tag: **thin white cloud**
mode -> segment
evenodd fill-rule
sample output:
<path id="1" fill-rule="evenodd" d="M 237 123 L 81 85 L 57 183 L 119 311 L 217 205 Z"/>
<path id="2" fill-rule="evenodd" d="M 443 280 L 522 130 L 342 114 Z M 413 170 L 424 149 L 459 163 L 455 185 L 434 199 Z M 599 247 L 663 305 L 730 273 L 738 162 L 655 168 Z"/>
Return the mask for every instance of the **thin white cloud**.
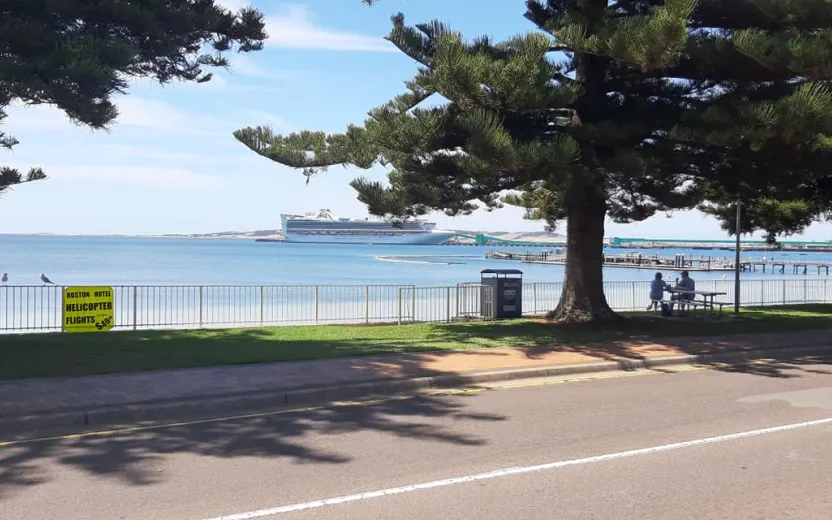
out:
<path id="1" fill-rule="evenodd" d="M 334 30 L 315 25 L 307 8 L 301 5 L 291 5 L 284 15 L 278 15 L 266 16 L 266 29 L 269 35 L 267 45 L 277 48 L 283 48 L 317 50 L 345 51 L 384 52 L 397 52 L 396 48 L 380 36 L 376 37 Z"/>
<path id="2" fill-rule="evenodd" d="M 163 131 L 170 131 L 194 134 L 215 134 L 220 132 L 217 120 L 209 116 L 187 113 L 179 109 L 175 105 L 166 102 L 127 95 L 118 99 L 119 116 L 114 125 L 119 126 L 145 128 Z"/>
<path id="3" fill-rule="evenodd" d="M 237 149 L 237 153 L 202 153 L 170 152 L 153 147 L 116 144 L 105 144 L 99 151 L 99 158 L 104 161 L 116 161 L 128 158 L 138 158 L 145 161 L 183 161 L 191 165 L 198 162 L 213 164 L 233 164 L 238 165 L 245 163 L 255 166 L 262 165 L 261 158 L 241 145 L 231 148 L 232 152 Z"/>
<path id="4" fill-rule="evenodd" d="M 199 192 L 214 191 L 226 188 L 226 180 L 219 176 L 200 173 L 186 169 L 163 167 L 118 165 L 63 165 L 59 164 L 53 165 L 46 164 L 42 166 L 49 176 L 51 182 L 70 181 L 74 183 L 81 181 L 92 182 L 104 182 L 182 191 Z"/>
<path id="5" fill-rule="evenodd" d="M 244 54 L 237 54 L 232 59 L 230 70 L 234 73 L 246 76 L 257 77 L 273 77 L 271 72 L 261 67 L 257 64 L 248 56 Z"/>
<path id="6" fill-rule="evenodd" d="M 132 96 L 128 95 L 118 100 L 119 115 L 116 124 L 124 126 L 129 126 L 159 129 L 180 129 L 188 126 L 188 117 L 169 103 Z"/>
<path id="7" fill-rule="evenodd" d="M 290 129 L 290 126 L 284 118 L 276 114 L 269 112 L 257 110 L 243 110 L 242 113 L 257 121 L 256 125 L 269 125 L 280 131 L 285 131 Z"/>
<path id="8" fill-rule="evenodd" d="M 187 133 L 210 134 L 219 132 L 218 121 L 211 117 L 186 113 L 170 103 L 130 95 L 115 97 L 119 112 L 117 120 L 111 124 L 112 129 L 116 130 L 120 127 L 135 127 L 153 129 L 159 131 L 173 131 Z M 33 131 L 56 131 L 72 129 L 73 124 L 60 109 L 51 105 L 22 106 L 19 103 L 10 107 L 6 127 L 10 133 Z"/>
<path id="9" fill-rule="evenodd" d="M 168 89 L 180 89 L 197 94 L 202 93 L 211 94 L 235 92 L 266 92 L 273 93 L 280 89 L 276 86 L 243 82 L 239 78 L 245 76 L 244 74 L 236 74 L 237 69 L 227 71 L 219 69 L 212 71 L 214 75 L 211 81 L 205 83 L 185 82 L 175 82 L 169 85 L 161 86 L 155 82 L 144 78 L 131 80 L 130 93 L 156 95 Z M 274 73 L 267 71 L 261 71 L 262 76 L 256 76 L 257 78 L 290 79 L 301 77 L 302 72 L 294 73 L 281 71 Z M 236 61 L 236 55 L 231 58 Z"/>
<path id="10" fill-rule="evenodd" d="M 49 131 L 70 128 L 74 125 L 63 112 L 52 106 L 48 105 L 36 105 L 26 106 L 20 103 L 16 102 L 7 110 L 8 114 L 4 127 L 10 133 L 14 134 L 15 131 Z"/>
<path id="11" fill-rule="evenodd" d="M 295 71 L 280 69 L 271 69 L 258 63 L 255 57 L 259 58 L 262 55 L 254 54 L 250 55 L 239 53 L 230 57 L 231 65 L 229 69 L 231 75 L 240 75 L 254 78 L 275 79 L 296 79 L 305 74 L 303 71 Z M 235 84 L 233 88 L 238 88 Z"/>

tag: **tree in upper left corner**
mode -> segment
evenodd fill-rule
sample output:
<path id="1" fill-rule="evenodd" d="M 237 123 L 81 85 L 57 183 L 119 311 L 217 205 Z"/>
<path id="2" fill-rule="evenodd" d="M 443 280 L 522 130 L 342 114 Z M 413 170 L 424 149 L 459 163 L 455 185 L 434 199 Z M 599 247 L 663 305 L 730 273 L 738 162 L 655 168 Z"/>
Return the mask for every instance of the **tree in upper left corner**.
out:
<path id="1" fill-rule="evenodd" d="M 96 129 L 105 129 L 119 115 L 111 96 L 126 91 L 130 78 L 149 78 L 164 84 L 175 80 L 200 83 L 212 80 L 212 74 L 204 69 L 229 66 L 226 51 L 250 52 L 261 50 L 266 36 L 263 14 L 251 7 L 245 7 L 235 13 L 210 0 L 128 0 L 97 2 L 78 0 L 11 0 L 0 3 L 0 123 L 8 116 L 6 109 L 14 102 L 30 105 L 51 104 L 62 110 L 74 123 Z M 32 168 L 27 172 L 0 166 L 0 194 L 13 185 L 46 178 L 41 168 Z M 12 136 L 0 131 L 0 147 L 9 150 L 19 142 Z"/>

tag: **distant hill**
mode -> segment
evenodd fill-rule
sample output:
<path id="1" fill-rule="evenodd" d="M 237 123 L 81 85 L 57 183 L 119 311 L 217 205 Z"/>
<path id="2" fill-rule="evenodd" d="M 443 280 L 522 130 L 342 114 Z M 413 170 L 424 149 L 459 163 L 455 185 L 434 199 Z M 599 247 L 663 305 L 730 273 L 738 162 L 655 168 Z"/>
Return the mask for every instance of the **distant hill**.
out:
<path id="1" fill-rule="evenodd" d="M 281 236 L 281 230 L 256 230 L 254 231 L 228 231 L 198 234 L 166 234 L 161 236 L 175 238 L 237 238 L 241 239 L 250 238 L 254 239 L 259 238 Z"/>

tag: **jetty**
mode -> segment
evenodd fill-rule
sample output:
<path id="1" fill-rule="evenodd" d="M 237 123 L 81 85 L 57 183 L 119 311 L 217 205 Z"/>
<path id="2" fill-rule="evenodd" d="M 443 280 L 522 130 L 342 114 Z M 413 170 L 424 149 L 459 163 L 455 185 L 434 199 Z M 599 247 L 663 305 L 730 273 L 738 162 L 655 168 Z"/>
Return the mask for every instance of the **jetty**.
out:
<path id="1" fill-rule="evenodd" d="M 604 255 L 603 261 L 605 267 L 636 269 L 661 270 L 673 269 L 693 271 L 733 271 L 733 264 L 726 259 L 718 259 L 703 256 L 698 258 L 682 255 L 676 255 L 672 257 L 662 257 L 658 255 L 630 254 L 621 254 L 617 255 Z M 553 254 L 546 252 L 539 253 L 531 252 L 520 253 L 497 251 L 485 253 L 487 259 L 520 261 L 524 263 L 562 265 L 566 264 L 566 254 Z"/>
<path id="2" fill-rule="evenodd" d="M 702 272 L 729 272 L 735 269 L 734 260 L 724 257 L 701 256 L 697 257 L 679 254 L 672 256 L 648 255 L 637 253 L 603 255 L 603 267 L 656 270 L 682 270 Z M 823 262 L 764 259 L 744 259 L 740 261 L 740 271 L 761 273 L 806 275 L 812 273 L 829 275 L 831 263 Z M 486 253 L 485 257 L 489 259 L 519 261 L 523 263 L 561 265 L 566 264 L 566 255 L 543 252 L 517 252 L 495 251 Z"/>
<path id="3" fill-rule="evenodd" d="M 817 275 L 824 274 L 829 276 L 830 267 L 831 263 L 817 262 L 795 261 L 771 260 L 758 260 L 741 260 L 740 267 L 742 271 L 751 272 L 757 272 L 759 270 L 764 273 L 769 272 L 773 274 L 801 274 L 806 275 L 810 273 L 810 270 L 815 271 Z"/>

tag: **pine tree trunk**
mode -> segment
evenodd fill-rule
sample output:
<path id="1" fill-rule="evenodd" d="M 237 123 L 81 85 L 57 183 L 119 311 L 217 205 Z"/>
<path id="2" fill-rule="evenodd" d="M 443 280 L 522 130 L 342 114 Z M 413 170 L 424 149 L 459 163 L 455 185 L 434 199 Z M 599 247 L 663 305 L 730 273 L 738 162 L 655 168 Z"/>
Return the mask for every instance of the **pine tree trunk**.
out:
<path id="1" fill-rule="evenodd" d="M 587 186 L 570 190 L 567 199 L 567 238 L 565 275 L 562 294 L 558 306 L 551 314 L 552 319 L 560 323 L 598 323 L 616 321 L 621 319 L 608 305 L 603 289 L 603 245 L 606 210 L 606 201 L 595 186 Z"/>

